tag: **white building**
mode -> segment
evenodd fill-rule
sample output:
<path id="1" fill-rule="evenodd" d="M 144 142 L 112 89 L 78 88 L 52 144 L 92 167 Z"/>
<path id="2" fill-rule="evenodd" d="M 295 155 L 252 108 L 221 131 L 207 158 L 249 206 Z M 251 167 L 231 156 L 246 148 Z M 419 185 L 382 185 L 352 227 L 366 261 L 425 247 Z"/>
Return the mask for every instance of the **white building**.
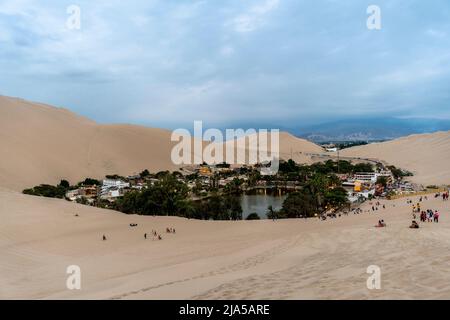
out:
<path id="1" fill-rule="evenodd" d="M 376 183 L 378 177 L 385 177 L 390 178 L 392 177 L 391 173 L 386 171 L 387 172 L 382 171 L 384 172 L 372 172 L 356 173 L 353 178 L 354 178 L 355 181 L 358 181 L 372 183 Z"/>
<path id="2" fill-rule="evenodd" d="M 117 197 L 123 194 L 122 190 L 130 187 L 130 183 L 125 182 L 121 180 L 118 180 L 108 179 L 103 181 L 101 189 L 101 197 Z"/>
<path id="3" fill-rule="evenodd" d="M 78 189 L 74 190 L 67 191 L 65 196 L 71 201 L 76 201 L 79 197 L 80 199 L 80 194 Z"/>

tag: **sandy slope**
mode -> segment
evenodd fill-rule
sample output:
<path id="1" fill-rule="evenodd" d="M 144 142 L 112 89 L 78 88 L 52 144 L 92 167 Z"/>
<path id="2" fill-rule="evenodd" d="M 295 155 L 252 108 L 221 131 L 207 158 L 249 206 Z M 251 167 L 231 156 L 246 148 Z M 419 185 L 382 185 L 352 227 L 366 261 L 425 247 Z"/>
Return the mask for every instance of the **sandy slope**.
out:
<path id="1" fill-rule="evenodd" d="M 90 298 L 151 299 L 170 298 L 285 299 L 324 298 L 339 299 L 418 298 L 431 299 L 450 298 L 450 256 L 448 249 L 450 242 L 450 202 L 428 200 L 424 206 L 441 210 L 442 223 L 438 224 L 426 223 L 418 230 L 407 229 L 410 219 L 410 209 L 403 199 L 387 203 L 387 209 L 374 214 L 367 213 L 323 222 L 316 220 L 302 220 L 245 222 L 218 222 L 185 220 L 180 218 L 127 216 L 122 214 L 78 205 L 59 200 L 31 197 L 0 190 L 0 213 L 2 220 L 0 227 L 0 298 Z M 66 267 L 73 264 L 82 268 L 82 291 L 70 291 L 65 288 Z M 366 287 L 366 267 L 374 264 L 380 266 L 382 271 L 382 290 L 369 292 Z M 176 227 L 176 235 L 163 235 L 163 241 L 144 240 L 143 233 L 156 229 L 162 233 L 166 226 Z M 382 217 L 388 224 L 388 229 L 378 229 L 371 227 Z M 131 221 L 139 224 L 138 228 L 129 228 Z M 106 234 L 109 239 L 101 242 L 101 235 Z"/>
<path id="2" fill-rule="evenodd" d="M 43 183 L 57 183 L 61 178 L 65 178 L 74 183 L 86 177 L 100 178 L 107 174 L 131 174 L 147 168 L 154 171 L 174 168 L 170 160 L 171 141 L 169 131 L 136 126 L 120 125 L 99 125 L 94 122 L 76 115 L 67 110 L 28 102 L 23 100 L 4 97 L 0 97 L 0 153 L 2 157 L 0 164 L 0 180 L 2 185 L 17 190 Z"/>
<path id="3" fill-rule="evenodd" d="M 75 183 L 87 177 L 102 178 L 107 174 L 116 174 L 126 175 L 148 169 L 154 172 L 161 170 L 175 170 L 180 167 L 172 163 L 171 158 L 172 147 L 176 144 L 171 142 L 171 131 L 128 125 L 100 125 L 88 119 L 76 115 L 67 110 L 13 98 L 0 96 L 0 153 L 2 157 L 0 161 L 0 185 L 16 191 L 42 183 L 54 184 L 63 178 Z M 321 148 L 314 144 L 305 140 L 296 138 L 286 133 L 280 133 L 280 149 L 282 157 L 289 157 L 292 149 L 296 160 L 307 161 L 306 156 L 301 156 L 301 152 L 321 152 Z"/>
<path id="4" fill-rule="evenodd" d="M 413 135 L 391 141 L 350 148 L 342 151 L 342 156 L 349 156 L 381 159 L 404 169 L 412 171 L 415 175 L 412 180 L 426 185 L 435 184 L 450 184 L 450 168 L 448 164 L 450 160 L 450 131 L 448 132 L 440 132 L 428 134 Z"/>

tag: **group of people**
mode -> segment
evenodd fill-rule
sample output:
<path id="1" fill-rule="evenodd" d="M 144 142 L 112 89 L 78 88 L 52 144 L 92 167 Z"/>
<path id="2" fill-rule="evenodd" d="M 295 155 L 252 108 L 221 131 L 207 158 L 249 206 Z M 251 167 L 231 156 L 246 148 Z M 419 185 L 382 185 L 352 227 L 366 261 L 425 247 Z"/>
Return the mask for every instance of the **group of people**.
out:
<path id="1" fill-rule="evenodd" d="M 436 209 L 433 213 L 433 210 L 429 209 L 425 211 L 423 211 L 421 212 L 420 217 L 420 221 L 423 222 L 432 222 L 439 223 L 439 217 L 440 215 L 438 211 Z"/>
<path id="2" fill-rule="evenodd" d="M 417 216 L 416 213 L 420 213 L 419 216 L 421 222 L 432 222 L 439 223 L 439 220 L 440 214 L 438 210 L 434 210 L 430 209 L 424 210 L 421 209 L 421 202 L 424 200 L 428 200 L 427 196 L 423 196 L 425 197 L 420 197 L 418 203 L 412 206 L 412 212 L 413 220 L 410 226 L 410 228 L 417 229 L 419 228 L 419 224 L 416 220 Z M 448 191 L 441 194 L 439 193 L 435 194 L 435 198 L 437 198 L 441 196 L 444 201 L 448 200 Z M 406 204 L 413 204 L 412 200 L 408 199 Z"/>
<path id="3" fill-rule="evenodd" d="M 386 209 L 386 208 L 385 204 L 381 205 L 380 202 L 378 202 L 374 205 L 372 205 L 372 212 L 378 211 L 378 210 L 380 206 L 384 209 Z"/>
<path id="4" fill-rule="evenodd" d="M 159 234 L 154 230 L 153 229 L 151 233 L 153 237 L 154 240 L 156 238 L 158 240 L 162 240 L 162 236 Z M 145 233 L 144 236 L 145 239 L 147 239 L 147 233 Z"/>
<path id="5" fill-rule="evenodd" d="M 432 209 L 423 210 L 422 211 L 420 201 L 421 203 L 423 199 L 424 198 L 420 197 L 419 201 L 420 202 L 415 205 L 412 206 L 412 215 L 414 220 L 414 222 L 417 217 L 416 213 L 420 213 L 419 217 L 421 222 L 434 222 L 438 223 L 440 214 L 437 210 L 433 211 Z M 413 200 L 408 200 L 407 203 L 411 204 Z M 442 195 L 444 199 L 445 197 L 445 193 Z M 427 200 L 426 196 L 424 200 Z"/>
<path id="6" fill-rule="evenodd" d="M 442 197 L 443 201 L 445 201 L 449 200 L 449 191 L 445 191 L 447 192 L 442 193 Z"/>
<path id="7" fill-rule="evenodd" d="M 152 230 L 151 233 L 153 240 L 161 240 L 163 239 L 160 233 L 159 235 L 156 230 Z M 167 227 L 166 229 L 166 233 L 170 233 L 175 234 L 176 232 L 175 228 L 171 227 Z M 107 239 L 106 235 L 104 233 L 101 240 L 106 241 Z M 148 233 L 144 233 L 144 239 L 147 240 L 148 238 Z M 131 225 L 130 223 L 130 227 L 137 227 L 137 224 L 132 223 Z"/>
<path id="8" fill-rule="evenodd" d="M 175 234 L 176 232 L 175 228 L 168 228 L 170 227 L 166 228 L 166 233 L 171 233 Z"/>
<path id="9" fill-rule="evenodd" d="M 421 208 L 420 203 L 417 203 L 417 205 L 413 205 L 412 208 L 413 215 L 415 213 L 417 213 L 421 212 Z"/>

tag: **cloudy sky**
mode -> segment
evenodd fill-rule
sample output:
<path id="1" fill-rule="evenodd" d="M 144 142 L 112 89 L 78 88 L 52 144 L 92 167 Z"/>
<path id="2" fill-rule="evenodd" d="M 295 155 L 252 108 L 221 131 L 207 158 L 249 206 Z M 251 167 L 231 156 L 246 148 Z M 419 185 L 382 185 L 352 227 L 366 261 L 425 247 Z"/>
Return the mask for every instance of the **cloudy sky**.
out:
<path id="1" fill-rule="evenodd" d="M 233 127 L 244 124 L 280 126 L 344 118 L 354 115 L 392 115 L 402 117 L 423 117 L 450 118 L 450 4 L 448 0 L 345 0 L 146 0 L 138 1 L 98 0 L 94 1 L 0 0 L 0 94 L 19 97 L 64 107 L 103 123 L 123 122 L 168 128 L 191 127 L 194 120 L 203 120 L 208 126 Z M 381 8 L 381 30 L 369 30 L 366 25 L 367 7 L 373 3 Z M 81 26 L 80 30 L 67 28 L 67 7 L 77 5 L 81 10 Z"/>

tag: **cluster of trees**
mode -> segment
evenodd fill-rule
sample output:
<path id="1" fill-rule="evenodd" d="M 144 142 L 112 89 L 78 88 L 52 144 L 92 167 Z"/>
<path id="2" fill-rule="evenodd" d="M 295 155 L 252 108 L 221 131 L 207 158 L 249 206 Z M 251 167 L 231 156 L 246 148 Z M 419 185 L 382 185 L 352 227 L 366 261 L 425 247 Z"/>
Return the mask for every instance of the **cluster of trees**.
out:
<path id="1" fill-rule="evenodd" d="M 325 175 L 317 172 L 308 183 L 299 191 L 290 193 L 284 202 L 282 208 L 279 212 L 274 212 L 269 206 L 268 217 L 271 218 L 291 218 L 312 217 L 316 214 L 321 213 L 329 209 L 340 209 L 349 205 L 349 203 L 346 190 L 341 185 L 339 178 L 334 175 Z"/>
<path id="2" fill-rule="evenodd" d="M 400 169 L 395 167 L 395 166 L 392 165 L 387 167 L 392 173 L 395 179 L 400 179 L 404 177 L 410 176 L 414 176 L 413 175 L 411 172 Z"/>
<path id="3" fill-rule="evenodd" d="M 129 214 L 163 215 L 180 215 L 186 204 L 187 197 L 189 192 L 188 188 L 184 183 L 179 181 L 173 174 L 166 173 L 163 177 L 154 184 L 149 186 L 141 191 L 132 191 L 125 194 L 122 198 L 117 200 L 115 205 L 117 210 Z"/>
<path id="4" fill-rule="evenodd" d="M 65 198 L 65 194 L 70 190 L 73 190 L 83 186 L 101 185 L 101 182 L 98 180 L 90 178 L 86 178 L 86 179 L 73 186 L 66 180 L 61 180 L 59 184 L 55 186 L 47 184 L 42 184 L 38 186 L 31 188 L 23 190 L 23 193 L 29 195 L 46 197 L 53 198 L 58 198 L 62 199 Z"/>
<path id="5" fill-rule="evenodd" d="M 128 214 L 151 215 L 166 215 L 208 220 L 212 219 L 217 220 L 238 220 L 242 219 L 242 209 L 240 203 L 239 198 L 230 194 L 222 196 L 215 194 L 201 201 L 193 201 L 189 199 L 189 189 L 185 183 L 177 179 L 176 175 L 170 173 L 166 173 L 154 184 L 149 186 L 141 191 L 132 191 L 125 194 L 122 198 L 117 200 L 115 204 L 115 209 Z"/>
<path id="6" fill-rule="evenodd" d="M 333 142 L 329 141 L 331 142 L 325 142 L 321 143 L 322 146 L 332 144 L 339 149 L 343 149 L 350 148 L 356 146 L 360 146 L 369 144 L 369 142 L 367 141 L 349 141 Z"/>
<path id="7" fill-rule="evenodd" d="M 58 198 L 62 199 L 64 198 L 66 193 L 70 188 L 70 184 L 69 182 L 65 180 L 61 180 L 61 182 L 56 186 L 46 184 L 42 184 L 38 186 L 31 188 L 23 190 L 23 193 L 29 195 L 46 197 L 51 198 Z"/>
<path id="8" fill-rule="evenodd" d="M 274 179 L 278 180 L 282 179 L 292 181 L 297 181 L 301 183 L 306 183 L 316 174 L 320 174 L 327 175 L 339 173 L 347 174 L 351 174 L 359 172 L 374 172 L 374 166 L 369 163 L 360 163 L 354 164 L 350 161 L 342 160 L 338 161 L 328 160 L 325 162 L 319 162 L 309 165 L 296 164 L 292 159 L 289 160 L 280 162 L 279 171 L 278 175 L 265 177 L 266 180 Z"/>
<path id="9" fill-rule="evenodd" d="M 256 213 L 251 213 L 251 215 L 250 213 L 246 219 L 247 220 L 259 220 L 261 219 L 259 215 Z"/>
<path id="10" fill-rule="evenodd" d="M 191 202 L 192 208 L 185 217 L 197 219 L 212 220 L 242 220 L 243 216 L 242 215 L 243 211 L 240 202 L 240 198 L 235 195 L 225 195 L 221 196 L 217 194 L 214 194 L 208 198 L 204 200 L 195 202 Z"/>
<path id="11" fill-rule="evenodd" d="M 309 176 L 318 173 L 322 174 L 341 173 L 373 172 L 374 172 L 373 164 L 368 163 L 362 163 L 352 164 L 352 162 L 344 160 L 335 161 L 331 160 L 327 160 L 326 162 L 318 162 L 311 165 L 300 165 L 296 163 L 291 159 L 286 162 L 280 162 L 279 171 L 282 174 L 296 174 L 302 176 Z"/>

